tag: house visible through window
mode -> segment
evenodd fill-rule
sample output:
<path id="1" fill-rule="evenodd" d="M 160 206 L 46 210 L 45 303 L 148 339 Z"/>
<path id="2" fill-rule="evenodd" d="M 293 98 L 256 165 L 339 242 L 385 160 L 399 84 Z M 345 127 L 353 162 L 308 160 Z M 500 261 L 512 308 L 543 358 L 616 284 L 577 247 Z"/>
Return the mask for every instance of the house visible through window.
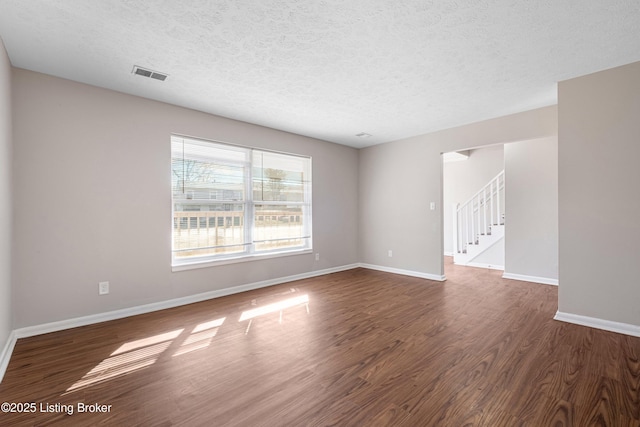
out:
<path id="1" fill-rule="evenodd" d="M 248 148 L 178 136 L 171 136 L 171 162 L 173 218 L 172 231 L 172 262 L 174 266 L 271 254 L 278 254 L 311 250 L 311 159 L 307 157 Z"/>

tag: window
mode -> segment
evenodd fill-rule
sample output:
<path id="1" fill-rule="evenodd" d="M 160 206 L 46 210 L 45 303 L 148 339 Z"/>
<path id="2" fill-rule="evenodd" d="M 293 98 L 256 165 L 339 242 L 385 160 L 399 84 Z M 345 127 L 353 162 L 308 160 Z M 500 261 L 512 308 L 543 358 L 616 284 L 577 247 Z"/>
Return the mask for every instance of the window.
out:
<path id="1" fill-rule="evenodd" d="M 172 202 L 173 210 L 172 239 L 172 265 L 177 266 L 223 260 L 238 259 L 260 255 L 279 254 L 311 250 L 311 159 L 307 157 L 267 151 L 177 136 L 171 136 Z"/>

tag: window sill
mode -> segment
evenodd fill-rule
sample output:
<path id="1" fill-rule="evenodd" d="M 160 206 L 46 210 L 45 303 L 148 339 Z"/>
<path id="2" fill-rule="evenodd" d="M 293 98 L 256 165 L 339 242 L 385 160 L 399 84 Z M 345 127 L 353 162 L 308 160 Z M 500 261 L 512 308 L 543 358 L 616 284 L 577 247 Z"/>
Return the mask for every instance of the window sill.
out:
<path id="1" fill-rule="evenodd" d="M 196 269 L 214 267 L 224 265 L 262 260 L 288 256 L 308 254 L 313 253 L 313 249 L 302 249 L 304 250 L 299 250 L 262 254 L 243 256 L 235 258 L 231 258 L 216 260 L 206 260 L 172 265 L 172 272 L 176 272 Z"/>

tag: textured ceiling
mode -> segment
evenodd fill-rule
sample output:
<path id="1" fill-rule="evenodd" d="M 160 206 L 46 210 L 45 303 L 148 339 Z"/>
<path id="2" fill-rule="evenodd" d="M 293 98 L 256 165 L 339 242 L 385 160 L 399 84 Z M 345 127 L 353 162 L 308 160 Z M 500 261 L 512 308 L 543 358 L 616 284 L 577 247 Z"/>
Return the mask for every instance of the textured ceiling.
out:
<path id="1" fill-rule="evenodd" d="M 636 0 L 349 0 L 98 0 L 0 0 L 0 33 L 14 66 L 317 138 L 357 147 L 380 143 L 557 103 L 556 82 L 561 80 L 640 60 L 640 2 Z M 134 64 L 169 74 L 165 82 L 144 78 L 131 73 Z M 369 138 L 355 137 L 360 131 L 373 135 Z"/>

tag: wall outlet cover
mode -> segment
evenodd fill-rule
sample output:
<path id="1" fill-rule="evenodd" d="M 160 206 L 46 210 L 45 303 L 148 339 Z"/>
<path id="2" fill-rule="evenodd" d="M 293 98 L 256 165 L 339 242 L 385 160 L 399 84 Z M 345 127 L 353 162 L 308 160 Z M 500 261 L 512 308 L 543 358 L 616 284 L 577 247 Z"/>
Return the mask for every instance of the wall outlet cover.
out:
<path id="1" fill-rule="evenodd" d="M 99 295 L 102 295 L 109 294 L 109 283 L 108 281 L 106 282 L 99 282 Z"/>

